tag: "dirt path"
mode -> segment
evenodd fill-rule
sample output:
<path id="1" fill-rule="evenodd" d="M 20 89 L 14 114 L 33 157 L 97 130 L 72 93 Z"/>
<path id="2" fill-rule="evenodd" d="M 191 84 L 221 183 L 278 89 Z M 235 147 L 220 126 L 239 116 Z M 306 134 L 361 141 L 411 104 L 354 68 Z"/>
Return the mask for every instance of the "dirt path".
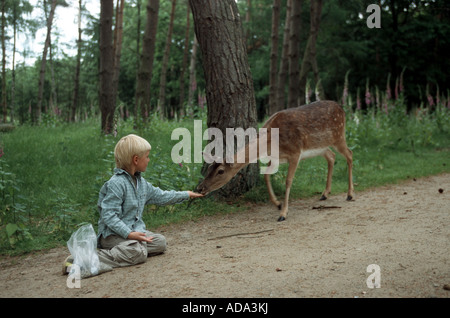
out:
<path id="1" fill-rule="evenodd" d="M 67 247 L 18 258 L 4 258 L 0 260 L 0 297 L 352 297 L 450 297 L 450 291 L 446 289 L 450 281 L 450 174 L 443 174 L 357 193 L 356 201 L 346 203 L 344 194 L 335 195 L 323 202 L 316 198 L 291 202 L 287 221 L 276 223 L 278 212 L 271 204 L 253 206 L 248 212 L 204 218 L 198 221 L 164 227 L 159 229 L 168 239 L 169 247 L 165 254 L 148 259 L 146 263 L 133 267 L 123 268 L 81 281 L 81 288 L 68 289 L 65 276 L 60 275 L 61 262 L 68 253 Z M 380 269 L 380 288 L 369 288 L 367 266 L 377 264 Z M 311 209 L 320 205 L 341 207 L 328 209 Z"/>

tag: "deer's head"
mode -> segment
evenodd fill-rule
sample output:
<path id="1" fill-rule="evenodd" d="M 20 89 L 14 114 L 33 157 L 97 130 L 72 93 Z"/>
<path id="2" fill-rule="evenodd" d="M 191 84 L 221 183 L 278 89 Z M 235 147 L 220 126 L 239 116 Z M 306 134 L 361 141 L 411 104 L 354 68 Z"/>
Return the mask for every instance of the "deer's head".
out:
<path id="1" fill-rule="evenodd" d="M 232 163 L 228 163 L 220 158 L 216 157 L 208 157 L 205 153 L 203 158 L 210 159 L 205 161 L 209 162 L 213 162 L 208 167 L 205 179 L 198 185 L 197 190 L 200 193 L 205 195 L 220 188 L 230 181 L 233 177 L 239 170 L 236 164 Z"/>

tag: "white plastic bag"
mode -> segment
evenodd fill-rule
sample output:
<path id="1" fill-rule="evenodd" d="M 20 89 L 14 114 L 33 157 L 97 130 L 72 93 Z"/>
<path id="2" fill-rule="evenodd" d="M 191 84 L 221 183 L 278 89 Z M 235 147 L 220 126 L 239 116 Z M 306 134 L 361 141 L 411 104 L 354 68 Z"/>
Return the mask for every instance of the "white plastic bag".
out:
<path id="1" fill-rule="evenodd" d="M 68 248 L 74 260 L 72 268 L 70 270 L 69 275 L 75 275 L 77 270 L 82 279 L 90 276 L 94 276 L 111 269 L 107 265 L 100 263 L 97 251 L 97 237 L 92 225 L 93 224 L 86 224 L 73 233 L 67 243 Z"/>

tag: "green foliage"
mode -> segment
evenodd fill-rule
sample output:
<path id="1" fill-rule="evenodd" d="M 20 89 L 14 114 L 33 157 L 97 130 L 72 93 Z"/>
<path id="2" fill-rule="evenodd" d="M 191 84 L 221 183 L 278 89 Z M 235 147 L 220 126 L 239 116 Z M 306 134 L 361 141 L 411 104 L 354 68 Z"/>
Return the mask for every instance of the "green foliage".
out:
<path id="1" fill-rule="evenodd" d="M 193 139 L 193 118 L 186 118 L 182 121 L 161 121 L 155 114 L 147 124 L 135 130 L 133 120 L 118 120 L 117 136 L 104 136 L 98 133 L 98 120 L 90 120 L 84 123 L 66 124 L 59 121 L 47 127 L 19 126 L 14 131 L 0 134 L 0 150 L 0 254 L 15 254 L 64 244 L 80 223 L 91 223 L 96 227 L 98 219 L 97 204 L 99 188 L 111 177 L 115 165 L 113 152 L 115 144 L 122 136 L 132 133 L 140 135 L 148 140 L 152 146 L 149 165 L 144 177 L 151 183 L 164 189 L 193 190 L 202 177 L 200 172 L 202 164 L 188 163 L 177 164 L 171 161 L 171 148 L 180 140 L 171 140 L 171 133 L 175 128 L 184 127 L 190 131 Z M 404 96 L 395 100 L 389 100 L 387 106 L 388 112 L 374 104 L 366 110 L 356 110 L 348 104 L 344 105 L 347 111 L 347 141 L 354 154 L 354 182 L 357 191 L 403 179 L 450 171 L 450 110 L 441 104 L 432 109 L 424 108 L 412 113 L 405 113 Z M 228 213 L 241 210 L 242 202 L 269 202 L 262 175 L 260 185 L 231 205 L 208 198 L 198 199 L 177 205 L 163 207 L 151 206 L 146 207 L 144 219 L 149 229 L 175 222 L 180 222 L 218 213 Z M 326 178 L 326 161 L 322 158 L 313 158 L 301 162 L 291 191 L 291 199 L 317 196 L 323 191 Z M 347 188 L 347 166 L 344 158 L 337 154 L 333 177 L 333 193 L 345 192 Z M 287 167 L 282 165 L 279 172 L 272 176 L 274 191 L 278 196 L 283 197 Z M 357 99 L 349 94 L 348 101 Z M 207 128 L 203 114 L 203 129 Z"/>
<path id="2" fill-rule="evenodd" d="M 366 23 L 368 15 L 365 8 L 374 1 L 366 0 L 325 1 L 317 42 L 317 61 L 321 80 L 327 98 L 337 100 L 341 98 L 343 74 L 351 69 L 348 89 L 355 96 L 358 89 L 363 91 L 368 77 L 373 88 L 385 86 L 387 73 L 397 78 L 406 69 L 405 93 L 410 98 L 406 101 L 408 110 L 419 106 L 427 98 L 423 93 L 427 84 L 433 97 L 446 92 L 450 85 L 449 78 L 444 70 L 449 69 L 448 49 L 450 36 L 449 2 L 445 0 L 383 1 L 381 13 L 382 29 L 368 29 Z M 247 1 L 238 1 L 247 43 L 248 59 L 252 74 L 259 120 L 267 114 L 269 84 L 272 8 L 266 1 L 254 0 L 249 8 Z M 124 25 L 117 104 L 126 119 L 133 113 L 136 77 L 142 45 L 142 35 L 146 20 L 145 2 L 141 2 L 140 12 L 135 1 L 125 1 Z M 54 32 L 52 62 L 47 64 L 42 113 L 46 124 L 53 125 L 56 117 L 67 122 L 73 97 L 75 58 L 64 53 L 63 45 L 58 42 L 58 32 Z M 79 101 L 76 119 L 83 120 L 98 115 L 99 23 L 98 18 L 85 13 L 83 33 Z M 37 102 L 37 85 L 41 62 L 38 57 L 34 65 L 16 64 L 15 69 L 15 100 L 13 105 L 11 99 L 12 71 L 8 69 L 12 58 L 7 54 L 6 86 L 7 102 L 14 110 L 14 118 L 25 124 L 29 119 L 29 108 Z M 187 1 L 177 1 L 173 33 L 167 73 L 167 105 L 171 105 L 170 119 L 180 115 L 180 80 L 185 42 Z M 163 57 L 171 7 L 171 1 L 162 1 L 160 5 L 153 74 L 150 90 L 152 107 L 156 108 L 160 83 L 161 61 Z M 38 24 L 45 29 L 45 22 L 31 19 L 25 13 L 42 8 L 31 8 L 24 0 L 18 13 L 18 30 L 20 37 L 34 33 Z M 303 1 L 300 31 L 301 54 L 303 54 L 309 33 L 310 19 L 310 1 Z M 201 63 L 200 49 L 197 55 L 195 95 L 206 88 Z M 282 5 L 280 9 L 279 42 L 279 53 L 281 53 L 286 6 Z M 12 2 L 6 2 L 7 25 L 13 25 Z M 194 37 L 193 22 L 190 14 L 189 47 L 191 51 Z M 54 79 L 56 97 L 50 103 L 52 75 Z M 189 72 L 185 69 L 185 95 L 187 97 Z M 12 26 L 6 29 L 6 38 L 12 39 Z M 313 75 L 309 73 L 309 79 L 314 83 Z M 246 21 L 247 11 L 251 20 Z"/>

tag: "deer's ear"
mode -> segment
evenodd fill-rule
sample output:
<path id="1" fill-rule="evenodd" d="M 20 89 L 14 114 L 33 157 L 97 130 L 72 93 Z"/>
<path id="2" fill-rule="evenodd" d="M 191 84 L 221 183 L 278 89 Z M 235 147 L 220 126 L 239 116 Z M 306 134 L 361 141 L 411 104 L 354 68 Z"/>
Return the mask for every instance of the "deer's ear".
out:
<path id="1" fill-rule="evenodd" d="M 203 157 L 206 163 L 210 164 L 214 162 L 218 163 L 222 163 L 223 159 L 221 157 L 217 156 L 213 156 L 209 153 L 202 152 Z"/>

